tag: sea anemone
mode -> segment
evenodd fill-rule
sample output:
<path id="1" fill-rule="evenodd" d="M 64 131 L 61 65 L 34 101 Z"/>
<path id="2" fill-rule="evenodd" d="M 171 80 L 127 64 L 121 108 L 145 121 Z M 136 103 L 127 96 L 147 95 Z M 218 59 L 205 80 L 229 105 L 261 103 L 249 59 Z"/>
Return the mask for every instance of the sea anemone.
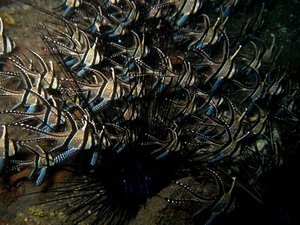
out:
<path id="1" fill-rule="evenodd" d="M 126 224 L 135 217 L 139 208 L 151 197 L 157 195 L 176 207 L 188 207 L 194 219 L 209 224 L 232 208 L 232 192 L 236 189 L 259 204 L 261 199 L 258 179 L 270 169 L 280 166 L 283 160 L 282 131 L 279 121 L 298 123 L 295 85 L 291 84 L 287 70 L 276 63 L 280 50 L 276 47 L 274 35 L 268 46 L 257 35 L 263 22 L 263 7 L 239 27 L 230 30 L 230 15 L 236 8 L 247 9 L 240 1 L 225 1 L 219 8 L 219 17 L 213 22 L 202 10 L 203 0 L 154 1 L 132 0 L 100 0 L 66 1 L 57 9 L 59 13 L 49 12 L 34 5 L 53 19 L 36 25 L 51 57 L 46 59 L 31 50 L 21 57 L 2 51 L 6 58 L 3 62 L 8 69 L 1 72 L 0 97 L 6 97 L 5 103 L 1 106 L 0 173 L 5 177 L 30 169 L 28 177 L 39 186 L 49 179 L 56 172 L 63 168 L 71 168 L 74 177 L 56 188 L 49 189 L 56 194 L 52 201 L 59 202 L 65 207 L 68 224 L 77 224 L 87 219 L 93 224 Z M 159 191 L 171 185 L 181 194 L 173 196 L 162 196 Z M 193 185 L 183 180 L 188 177 L 194 178 Z M 0 41 L 0 50 L 2 45 L 1 39 L 11 40 L 2 34 Z"/>

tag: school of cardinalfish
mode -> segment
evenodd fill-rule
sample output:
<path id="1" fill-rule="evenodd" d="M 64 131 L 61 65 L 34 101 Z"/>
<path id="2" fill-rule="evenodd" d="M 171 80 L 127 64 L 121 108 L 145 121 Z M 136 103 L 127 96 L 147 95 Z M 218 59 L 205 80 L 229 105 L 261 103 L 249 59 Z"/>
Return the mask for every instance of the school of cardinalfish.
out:
<path id="1" fill-rule="evenodd" d="M 103 168 L 107 156 L 113 164 L 115 158 L 137 154 L 157 162 L 167 161 L 175 155 L 186 165 L 204 170 L 214 178 L 219 191 L 218 195 L 209 197 L 200 196 L 184 183 L 173 180 L 173 184 L 193 196 L 186 199 L 166 199 L 169 203 L 179 205 L 202 201 L 212 204 L 210 222 L 228 208 L 232 191 L 241 175 L 249 187 L 254 187 L 259 177 L 271 168 L 281 164 L 281 140 L 277 121 L 300 122 L 294 112 L 296 91 L 292 88 L 287 73 L 276 64 L 280 49 L 275 46 L 275 37 L 269 46 L 253 34 L 261 28 L 263 8 L 241 26 L 239 32 L 229 35 L 225 29 L 230 14 L 240 1 L 226 1 L 222 4 L 219 18 L 213 23 L 207 14 L 201 14 L 202 0 L 154 0 L 150 1 L 136 0 L 66 0 L 59 8 L 63 10 L 62 16 L 48 12 L 55 22 L 46 22 L 36 25 L 44 42 L 53 59 L 48 61 L 32 50 L 22 57 L 12 54 L 15 44 L 4 32 L 2 20 L 0 20 L 0 56 L 3 64 L 8 65 L 9 70 L 0 72 L 0 95 L 1 99 L 0 114 L 1 131 L 0 146 L 0 173 L 4 176 L 30 169 L 29 177 L 39 186 L 48 178 L 49 172 L 84 157 L 83 166 L 94 169 Z M 124 171 L 114 184 L 124 189 L 124 195 L 152 196 L 156 193 L 151 187 L 154 177 L 142 166 L 128 166 L 134 168 L 141 168 L 135 180 Z M 89 215 L 81 214 L 76 221 L 80 221 L 87 216 L 96 216 L 94 223 L 99 223 L 105 192 L 98 187 L 92 197 L 82 195 L 78 198 L 86 200 L 79 207 L 89 209 Z M 225 162 L 236 166 L 226 170 L 234 174 L 227 185 L 216 168 Z M 120 223 L 105 215 L 106 220 Z M 239 170 L 237 165 L 244 165 Z M 82 182 L 77 187 L 85 186 Z M 90 206 L 97 201 L 98 205 Z M 75 193 L 70 195 L 76 199 Z"/>

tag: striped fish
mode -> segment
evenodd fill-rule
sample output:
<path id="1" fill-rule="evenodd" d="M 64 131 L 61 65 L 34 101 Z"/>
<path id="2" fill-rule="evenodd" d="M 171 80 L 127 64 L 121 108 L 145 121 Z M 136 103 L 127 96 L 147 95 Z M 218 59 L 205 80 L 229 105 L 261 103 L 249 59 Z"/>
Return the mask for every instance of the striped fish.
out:
<path id="1" fill-rule="evenodd" d="M 119 14 L 116 18 L 114 15 L 110 14 L 109 17 L 112 21 L 115 21 L 116 25 L 114 26 L 112 30 L 110 30 L 107 32 L 110 38 L 111 37 L 115 37 L 120 35 L 124 35 L 126 32 L 126 27 L 128 26 L 137 20 L 139 16 L 139 12 L 136 7 L 136 5 L 133 1 L 127 0 L 125 0 L 128 10 L 124 10 L 123 7 L 119 7 L 114 5 L 109 5 L 120 12 L 117 13 Z"/>
<path id="2" fill-rule="evenodd" d="M 18 150 L 18 146 L 10 139 L 7 130 L 7 126 L 3 125 L 2 126 L 2 134 L 0 138 L 0 173 L 5 168 L 5 164 L 9 158 L 10 157 L 14 155 L 15 155 Z"/>
<path id="3" fill-rule="evenodd" d="M 15 47 L 16 46 L 14 41 L 9 38 L 8 36 L 4 35 L 4 27 L 3 22 L 1 16 L 0 19 L 0 56 L 12 52 L 12 51 Z"/>
<path id="4" fill-rule="evenodd" d="M 115 76 L 115 72 L 113 68 L 111 68 L 111 79 L 106 78 L 106 76 L 100 72 L 94 69 L 88 69 L 91 71 L 95 74 L 100 81 L 98 89 L 95 89 L 96 93 L 95 97 L 91 100 L 89 104 L 91 104 L 93 113 L 94 112 L 96 112 L 102 109 L 109 101 L 121 98 L 124 94 L 124 90 L 122 85 L 118 78 Z M 100 98 L 103 99 L 100 103 L 96 103 L 96 100 Z"/>
<path id="5" fill-rule="evenodd" d="M 62 15 L 67 16 L 73 11 L 73 10 L 81 6 L 83 2 L 83 0 L 65 0 L 65 2 L 57 8 L 64 8 L 64 14 Z"/>
<path id="6" fill-rule="evenodd" d="M 176 14 L 179 14 L 180 16 L 176 23 L 177 26 L 179 27 L 183 26 L 189 17 L 191 15 L 196 14 L 199 9 L 201 8 L 203 1 L 204 0 L 176 0 L 175 3 L 177 10 Z"/>
<path id="7" fill-rule="evenodd" d="M 142 38 L 142 39 L 139 37 L 137 33 L 131 30 L 132 35 L 133 33 L 134 42 L 133 46 L 127 47 L 128 46 L 123 46 L 119 44 L 112 42 L 110 44 L 119 50 L 121 50 L 111 55 L 113 56 L 109 57 L 112 58 L 120 56 L 125 58 L 126 59 L 135 58 L 140 59 L 148 54 L 149 50 L 147 46 L 145 46 L 145 38 L 143 33 Z"/>

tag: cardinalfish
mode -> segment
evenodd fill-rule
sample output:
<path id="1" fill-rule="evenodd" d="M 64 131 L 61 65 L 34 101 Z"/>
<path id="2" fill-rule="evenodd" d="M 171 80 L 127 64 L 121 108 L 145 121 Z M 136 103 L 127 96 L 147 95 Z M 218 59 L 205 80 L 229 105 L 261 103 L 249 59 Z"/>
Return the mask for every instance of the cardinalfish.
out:
<path id="1" fill-rule="evenodd" d="M 169 184 L 176 185 L 186 198 L 164 198 L 168 203 L 176 205 L 201 204 L 201 208 L 193 216 L 201 217 L 207 208 L 209 214 L 207 224 L 211 224 L 221 215 L 227 213 L 230 208 L 235 186 L 242 180 L 253 187 L 261 174 L 280 163 L 279 132 L 275 119 L 298 121 L 294 112 L 298 90 L 293 91 L 293 85 L 288 84 L 288 76 L 277 68 L 276 61 L 278 57 L 274 38 L 268 49 L 259 39 L 248 34 L 253 17 L 244 25 L 238 38 L 233 37 L 227 26 L 230 20 L 223 14 L 212 24 L 209 15 L 197 15 L 204 0 L 112 0 L 100 1 L 90 0 L 78 1 L 64 0 L 64 16 L 53 15 L 55 22 L 47 22 L 38 26 L 43 40 L 53 59 L 48 61 L 36 52 L 30 50 L 24 57 L 14 55 L 7 58 L 8 71 L 0 71 L 0 97 L 11 104 L 0 109 L 0 174 L 9 175 L 24 170 L 31 171 L 29 178 L 40 186 L 55 169 L 63 168 L 63 163 L 74 167 L 74 171 L 82 172 L 85 178 L 78 177 L 78 182 L 60 193 L 61 200 L 70 202 L 71 219 L 63 224 L 78 224 L 89 216 L 92 224 L 125 224 L 124 219 L 135 214 L 133 210 L 138 209 L 152 193 L 151 186 L 160 191 Z M 15 45 L 3 32 L 3 24 L 1 19 L 0 56 L 10 53 Z M 230 15 L 232 9 L 243 2 L 227 0 L 222 6 Z M 195 190 L 180 180 L 191 176 L 199 186 Z M 216 173 L 224 167 L 231 179 L 224 180 Z M 260 12 L 253 25 L 258 28 L 262 22 Z M 210 186 L 206 191 L 204 183 Z"/>
<path id="2" fill-rule="evenodd" d="M 0 16 L 0 57 L 5 54 L 7 54 L 11 52 L 15 47 L 16 46 L 14 41 L 10 38 L 4 34 L 4 26 L 2 18 Z"/>
<path id="3" fill-rule="evenodd" d="M 81 6 L 83 2 L 83 0 L 65 0 L 64 3 L 57 7 L 57 8 L 61 8 L 64 9 L 64 16 L 67 16 L 71 14 L 73 10 L 74 11 L 77 8 Z"/>

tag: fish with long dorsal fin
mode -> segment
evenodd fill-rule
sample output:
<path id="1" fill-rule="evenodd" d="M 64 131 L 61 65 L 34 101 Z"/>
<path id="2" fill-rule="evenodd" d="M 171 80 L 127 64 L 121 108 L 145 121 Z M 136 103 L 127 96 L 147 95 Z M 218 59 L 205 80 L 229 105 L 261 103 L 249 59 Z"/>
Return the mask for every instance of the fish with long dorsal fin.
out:
<path id="1" fill-rule="evenodd" d="M 215 220 L 223 213 L 224 213 L 229 209 L 231 198 L 232 192 L 235 186 L 236 181 L 236 177 L 233 177 L 232 179 L 233 181 L 229 191 L 225 192 L 223 189 L 224 192 L 222 196 L 215 205 L 211 208 L 212 213 L 211 215 L 206 222 L 205 225 L 210 225 L 214 224 Z"/>

